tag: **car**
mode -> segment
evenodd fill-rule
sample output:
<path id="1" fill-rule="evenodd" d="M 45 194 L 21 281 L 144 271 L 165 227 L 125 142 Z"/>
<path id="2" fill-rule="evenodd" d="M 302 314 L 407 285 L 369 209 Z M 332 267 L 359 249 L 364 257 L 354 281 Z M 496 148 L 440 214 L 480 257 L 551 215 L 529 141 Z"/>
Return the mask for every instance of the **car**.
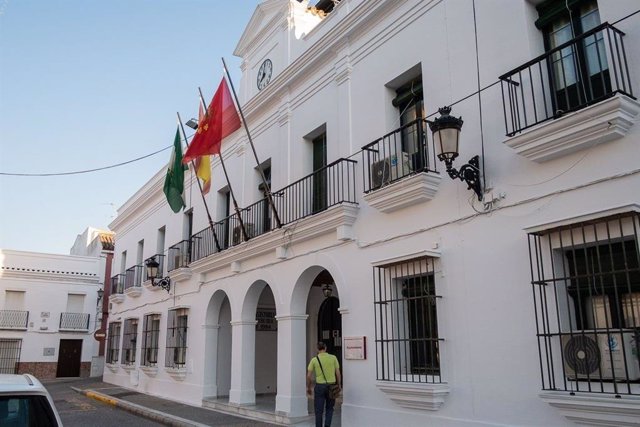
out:
<path id="1" fill-rule="evenodd" d="M 44 386 L 31 374 L 0 374 L 0 426 L 5 427 L 61 427 L 62 424 L 52 399 Z"/>

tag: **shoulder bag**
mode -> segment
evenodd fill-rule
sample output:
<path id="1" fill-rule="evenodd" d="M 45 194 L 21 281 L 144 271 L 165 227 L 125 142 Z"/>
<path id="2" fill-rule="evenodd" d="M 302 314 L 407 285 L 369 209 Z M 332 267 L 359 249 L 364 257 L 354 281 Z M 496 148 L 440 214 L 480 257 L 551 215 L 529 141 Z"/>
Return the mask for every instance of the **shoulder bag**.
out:
<path id="1" fill-rule="evenodd" d="M 334 400 L 339 396 L 340 392 L 340 387 L 338 384 L 334 383 L 327 383 L 329 386 L 329 399 Z M 326 382 L 327 378 L 324 372 L 322 364 L 318 356 L 316 356 L 316 360 L 317 359 L 321 369 L 323 375 L 325 379 Z"/>

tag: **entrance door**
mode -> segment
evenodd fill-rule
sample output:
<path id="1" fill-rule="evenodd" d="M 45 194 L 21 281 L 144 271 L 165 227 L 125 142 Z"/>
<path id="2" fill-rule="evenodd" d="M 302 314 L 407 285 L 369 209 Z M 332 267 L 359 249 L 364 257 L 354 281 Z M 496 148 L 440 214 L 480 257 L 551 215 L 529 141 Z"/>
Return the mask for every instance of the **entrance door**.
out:
<path id="1" fill-rule="evenodd" d="M 82 340 L 61 339 L 60 343 L 56 377 L 79 377 L 80 375 L 81 356 L 82 348 Z"/>
<path id="2" fill-rule="evenodd" d="M 338 310 L 339 306 L 339 298 L 331 296 L 325 299 L 321 305 L 319 310 L 318 321 L 318 339 L 326 344 L 328 353 L 335 355 L 342 366 L 342 351 L 341 328 L 341 316 Z"/>

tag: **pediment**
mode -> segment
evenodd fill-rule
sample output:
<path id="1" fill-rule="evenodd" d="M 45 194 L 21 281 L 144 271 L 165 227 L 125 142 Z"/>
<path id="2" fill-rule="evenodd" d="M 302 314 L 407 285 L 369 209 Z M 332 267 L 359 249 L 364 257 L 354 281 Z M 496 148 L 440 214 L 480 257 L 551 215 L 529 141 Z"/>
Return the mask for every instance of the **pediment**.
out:
<path id="1" fill-rule="evenodd" d="M 280 20 L 286 18 L 288 11 L 289 1 L 277 0 L 266 0 L 259 4 L 256 8 L 239 41 L 234 51 L 234 55 L 243 58 L 250 47 L 255 45 L 257 40 L 266 34 L 268 34 L 271 27 L 277 25 Z"/>

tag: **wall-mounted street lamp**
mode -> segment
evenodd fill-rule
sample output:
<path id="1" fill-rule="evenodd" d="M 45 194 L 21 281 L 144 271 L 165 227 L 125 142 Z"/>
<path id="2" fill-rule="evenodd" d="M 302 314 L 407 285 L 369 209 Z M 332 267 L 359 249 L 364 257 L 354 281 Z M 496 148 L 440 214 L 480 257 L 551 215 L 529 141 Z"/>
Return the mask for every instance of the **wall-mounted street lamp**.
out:
<path id="1" fill-rule="evenodd" d="M 171 286 L 171 282 L 169 277 L 162 278 L 158 275 L 159 271 L 159 263 L 155 259 L 155 257 L 150 257 L 146 262 L 147 276 L 151 281 L 152 286 L 158 286 L 163 289 L 165 289 L 169 294 Z M 156 282 L 156 279 L 160 279 L 160 280 Z"/>
<path id="2" fill-rule="evenodd" d="M 187 126 L 195 130 L 197 130 L 198 126 L 198 122 L 195 118 L 191 118 L 184 124 Z"/>
<path id="3" fill-rule="evenodd" d="M 469 189 L 473 190 L 481 201 L 483 197 L 480 179 L 479 156 L 477 155 L 471 158 L 468 163 L 461 166 L 459 170 L 453 168 L 453 161 L 459 156 L 459 137 L 463 121 L 461 117 L 457 118 L 450 115 L 451 107 L 443 107 L 438 110 L 440 116 L 433 121 L 428 122 L 433 135 L 433 139 L 438 159 L 445 162 L 447 172 L 452 179 L 459 179 L 467 184 Z"/>
<path id="4" fill-rule="evenodd" d="M 322 291 L 325 298 L 328 298 L 332 296 L 332 288 L 331 284 L 326 284 L 322 286 Z"/>
<path id="5" fill-rule="evenodd" d="M 97 292 L 97 303 L 95 304 L 99 305 L 102 298 L 104 294 L 104 291 L 101 287 Z"/>

